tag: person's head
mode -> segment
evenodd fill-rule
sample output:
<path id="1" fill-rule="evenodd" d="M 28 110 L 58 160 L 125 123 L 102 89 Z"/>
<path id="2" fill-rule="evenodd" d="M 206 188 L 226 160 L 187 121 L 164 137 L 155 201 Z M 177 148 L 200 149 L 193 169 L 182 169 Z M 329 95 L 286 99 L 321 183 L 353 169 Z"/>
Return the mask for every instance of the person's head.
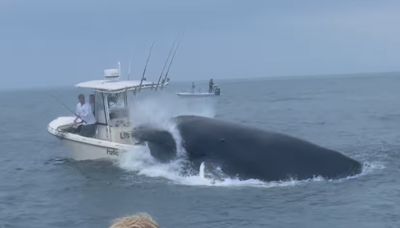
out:
<path id="1" fill-rule="evenodd" d="M 85 102 L 85 96 L 83 94 L 79 94 L 78 97 L 79 102 L 83 105 Z"/>
<path id="2" fill-rule="evenodd" d="M 120 218 L 115 220 L 111 226 L 110 228 L 159 228 L 159 225 L 154 221 L 150 215 L 143 213 L 141 213 L 136 215 Z"/>
<path id="3" fill-rule="evenodd" d="M 89 97 L 89 103 L 94 104 L 95 102 L 95 95 L 93 94 L 92 93 Z"/>

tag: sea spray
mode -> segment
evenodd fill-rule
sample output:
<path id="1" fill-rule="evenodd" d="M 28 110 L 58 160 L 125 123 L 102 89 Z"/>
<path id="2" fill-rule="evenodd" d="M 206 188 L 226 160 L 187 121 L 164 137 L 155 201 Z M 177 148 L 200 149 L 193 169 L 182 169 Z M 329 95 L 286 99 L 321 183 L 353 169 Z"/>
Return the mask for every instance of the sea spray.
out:
<path id="1" fill-rule="evenodd" d="M 183 158 L 186 154 L 184 149 L 182 146 L 182 139 L 174 121 L 173 118 L 180 115 L 193 115 L 209 117 L 215 117 L 215 105 L 214 100 L 206 99 L 196 99 L 194 100 L 182 99 L 174 95 L 164 93 L 156 94 L 150 96 L 140 97 L 137 99 L 130 100 L 130 120 L 133 126 L 146 125 L 152 126 L 160 129 L 169 131 L 175 140 L 177 147 L 177 154 L 178 158 Z"/>
<path id="2" fill-rule="evenodd" d="M 172 118 L 181 115 L 194 115 L 208 117 L 215 117 L 215 100 L 209 99 L 183 99 L 178 97 L 174 95 L 162 93 L 153 96 L 149 96 L 139 97 L 136 99 L 130 99 L 130 119 L 134 125 L 147 124 L 151 124 L 155 126 L 162 126 L 167 123 L 168 124 Z"/>

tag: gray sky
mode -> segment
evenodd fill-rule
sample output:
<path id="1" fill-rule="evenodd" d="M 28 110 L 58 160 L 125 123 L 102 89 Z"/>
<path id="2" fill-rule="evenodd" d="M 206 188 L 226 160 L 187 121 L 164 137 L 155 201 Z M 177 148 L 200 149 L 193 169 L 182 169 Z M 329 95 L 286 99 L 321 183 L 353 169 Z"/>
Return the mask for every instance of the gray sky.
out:
<path id="1" fill-rule="evenodd" d="M 125 74 L 129 60 L 133 58 L 133 77 L 138 79 L 143 68 L 147 52 L 152 42 L 156 42 L 149 68 L 148 80 L 157 78 L 172 42 L 180 34 L 184 33 L 183 41 L 170 74 L 173 80 L 197 80 L 210 78 L 243 78 L 288 75 L 326 74 L 400 71 L 400 1 L 359 1 L 343 0 L 329 1 L 319 0 L 309 1 L 261 0 L 245 1 L 223 0 L 147 0 L 143 1 L 127 0 L 114 1 L 98 0 L 0 0 L 0 61 L 2 82 L 0 88 L 70 85 L 82 81 L 102 78 L 103 69 L 116 66 L 117 61 L 121 61 Z"/>

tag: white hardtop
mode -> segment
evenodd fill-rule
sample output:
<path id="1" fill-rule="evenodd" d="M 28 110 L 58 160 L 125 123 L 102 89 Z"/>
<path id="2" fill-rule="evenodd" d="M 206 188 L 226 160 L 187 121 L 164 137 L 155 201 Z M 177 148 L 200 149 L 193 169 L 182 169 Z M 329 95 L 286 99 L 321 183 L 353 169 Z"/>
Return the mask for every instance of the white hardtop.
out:
<path id="1" fill-rule="evenodd" d="M 91 80 L 93 81 L 82 82 L 75 85 L 76 87 L 93 89 L 104 92 L 117 92 L 125 90 L 132 90 L 140 88 L 138 87 L 145 88 L 149 88 L 153 86 L 156 86 L 156 83 L 151 82 L 147 81 L 143 81 L 141 86 L 140 84 L 141 84 L 140 80 L 128 80 L 124 81 L 114 80 Z"/>

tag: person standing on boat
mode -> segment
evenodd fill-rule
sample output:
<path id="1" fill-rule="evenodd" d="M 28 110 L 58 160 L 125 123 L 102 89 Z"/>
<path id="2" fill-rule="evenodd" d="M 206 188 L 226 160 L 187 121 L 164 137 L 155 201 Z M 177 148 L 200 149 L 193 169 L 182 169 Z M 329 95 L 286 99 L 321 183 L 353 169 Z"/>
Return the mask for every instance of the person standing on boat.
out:
<path id="1" fill-rule="evenodd" d="M 90 106 L 89 104 L 85 103 L 85 97 L 83 94 L 79 94 L 78 98 L 79 102 L 76 106 L 76 111 L 75 113 L 76 117 L 74 121 L 74 123 L 79 124 L 81 125 L 78 127 L 79 134 L 83 136 L 90 137 L 94 135 L 95 131 L 95 125 L 96 121 Z"/>
<path id="2" fill-rule="evenodd" d="M 209 93 L 212 93 L 214 88 L 214 83 L 212 77 L 209 82 Z"/>
<path id="3" fill-rule="evenodd" d="M 196 83 L 192 82 L 191 92 L 194 93 L 195 91 L 195 84 Z"/>

